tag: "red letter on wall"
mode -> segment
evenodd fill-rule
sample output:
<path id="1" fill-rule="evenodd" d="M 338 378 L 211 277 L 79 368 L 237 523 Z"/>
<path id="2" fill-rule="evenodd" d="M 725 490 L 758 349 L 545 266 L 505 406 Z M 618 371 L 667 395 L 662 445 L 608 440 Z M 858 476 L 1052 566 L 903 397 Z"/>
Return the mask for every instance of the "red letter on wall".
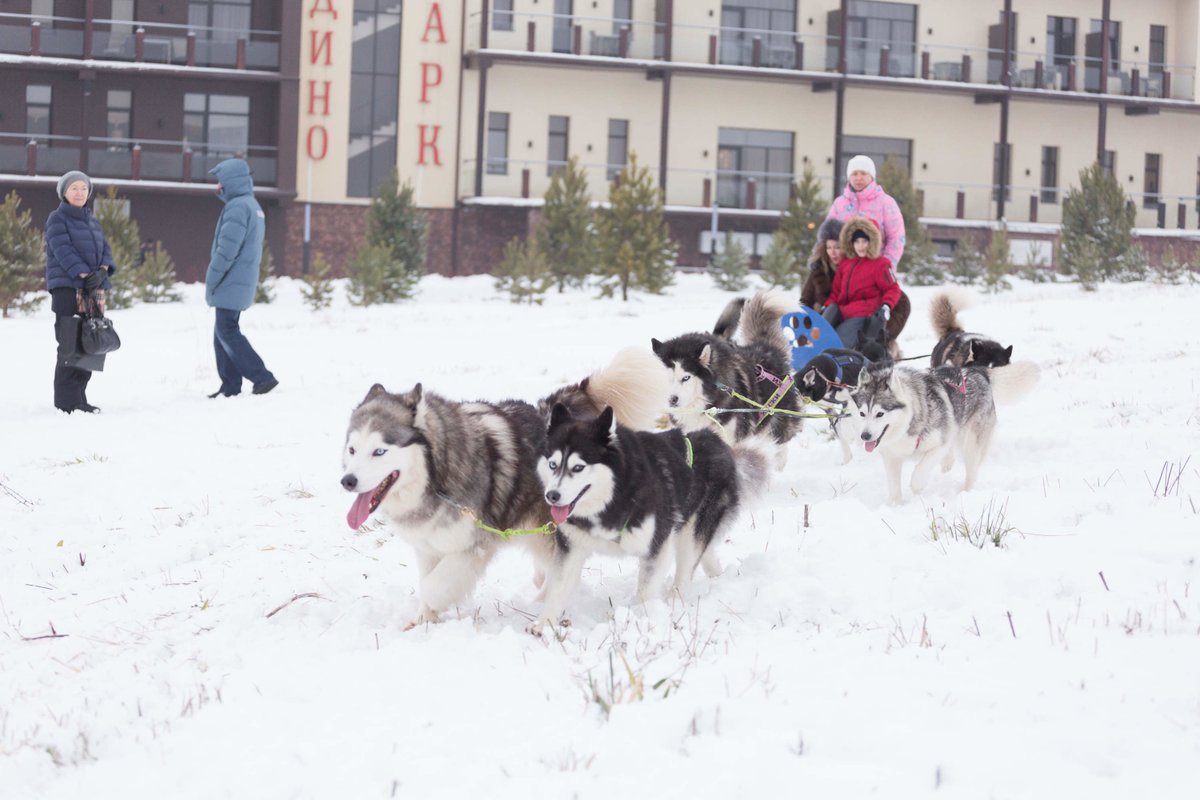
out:
<path id="1" fill-rule="evenodd" d="M 428 136 L 427 133 L 430 126 L 423 124 L 419 124 L 419 154 L 418 165 L 426 165 L 426 149 L 432 151 L 432 164 L 436 166 L 442 165 L 438 148 L 437 141 L 441 126 L 437 125 L 432 126 L 432 136 Z"/>
<path id="2" fill-rule="evenodd" d="M 337 12 L 333 7 L 333 0 L 325 0 L 325 8 L 321 8 L 321 0 L 314 0 L 312 6 L 309 11 L 308 17 L 311 18 L 318 13 L 328 13 L 332 15 L 333 19 L 337 19 Z"/>
<path id="3" fill-rule="evenodd" d="M 328 147 L 328 135 L 326 129 L 322 126 L 318 125 L 310 128 L 307 135 L 307 152 L 310 159 L 317 160 L 321 160 L 326 156 Z M 318 153 L 316 146 L 318 137 L 320 148 Z"/>
<path id="4" fill-rule="evenodd" d="M 428 42 L 429 34 L 431 30 L 435 30 L 439 37 L 436 41 L 440 43 L 447 43 L 439 4 L 435 1 L 432 6 L 429 13 L 425 30 L 421 40 L 423 42 Z"/>
<path id="5" fill-rule="evenodd" d="M 428 103 L 428 89 L 436 87 L 441 84 L 443 76 L 443 71 L 441 66 L 437 63 L 425 62 L 421 62 L 421 92 L 420 103 Z"/>
<path id="6" fill-rule="evenodd" d="M 321 53 L 324 52 L 324 65 L 331 66 L 332 38 L 332 31 L 319 32 L 313 29 L 310 33 L 310 64 L 316 65 L 321 57 Z M 318 42 L 318 36 L 322 37 Z"/>
<path id="7" fill-rule="evenodd" d="M 318 95 L 317 88 L 318 81 L 313 80 L 309 80 L 309 96 L 308 115 L 318 114 L 322 116 L 329 116 L 329 105 L 331 81 L 322 81 L 323 87 L 323 92 Z M 323 109 L 320 113 L 315 110 L 316 104 L 319 102 L 323 104 Z"/>

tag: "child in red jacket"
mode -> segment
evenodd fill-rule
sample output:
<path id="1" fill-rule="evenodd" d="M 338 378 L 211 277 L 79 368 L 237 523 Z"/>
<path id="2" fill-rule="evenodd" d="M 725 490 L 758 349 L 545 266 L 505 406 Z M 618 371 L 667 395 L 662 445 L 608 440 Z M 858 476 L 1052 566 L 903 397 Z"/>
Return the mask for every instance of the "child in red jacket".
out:
<path id="1" fill-rule="evenodd" d="M 845 223 L 840 236 L 843 258 L 836 271 L 824 318 L 835 327 L 844 347 L 858 350 L 874 361 L 886 356 L 885 344 L 886 325 L 891 309 L 900 298 L 901 291 L 890 262 L 881 255 L 881 235 L 873 222 L 866 217 L 855 217 Z"/>

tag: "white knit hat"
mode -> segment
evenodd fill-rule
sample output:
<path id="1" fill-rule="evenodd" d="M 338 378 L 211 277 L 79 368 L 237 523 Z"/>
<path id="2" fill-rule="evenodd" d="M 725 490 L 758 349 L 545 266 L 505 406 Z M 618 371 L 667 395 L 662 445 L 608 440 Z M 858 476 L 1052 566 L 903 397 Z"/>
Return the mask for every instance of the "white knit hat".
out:
<path id="1" fill-rule="evenodd" d="M 86 182 L 89 199 L 93 186 L 91 179 L 82 171 L 72 170 L 64 174 L 59 180 L 57 186 L 58 196 L 61 200 L 65 199 L 65 192 L 70 185 L 78 181 L 82 181 Z"/>
<path id="2" fill-rule="evenodd" d="M 847 180 L 854 171 L 862 171 L 870 174 L 873 179 L 876 177 L 876 168 L 872 159 L 865 155 L 856 155 L 850 159 L 847 165 Z"/>

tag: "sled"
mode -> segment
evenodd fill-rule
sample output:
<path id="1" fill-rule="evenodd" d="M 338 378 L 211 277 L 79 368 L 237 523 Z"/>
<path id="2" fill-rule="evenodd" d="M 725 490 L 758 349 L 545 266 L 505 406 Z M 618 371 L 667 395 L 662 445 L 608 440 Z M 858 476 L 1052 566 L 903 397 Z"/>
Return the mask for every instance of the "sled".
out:
<path id="1" fill-rule="evenodd" d="M 835 329 L 819 313 L 802 304 L 799 311 L 787 313 L 781 317 L 780 324 L 792 345 L 791 356 L 793 369 L 798 370 L 817 354 L 829 348 L 842 348 L 843 344 Z"/>

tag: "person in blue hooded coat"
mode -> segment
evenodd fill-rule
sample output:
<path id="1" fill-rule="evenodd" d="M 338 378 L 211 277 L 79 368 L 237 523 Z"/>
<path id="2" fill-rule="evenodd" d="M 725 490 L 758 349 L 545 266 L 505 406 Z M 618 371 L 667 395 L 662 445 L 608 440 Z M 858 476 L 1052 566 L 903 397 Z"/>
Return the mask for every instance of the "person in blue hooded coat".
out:
<path id="1" fill-rule="evenodd" d="M 110 247 L 98 222 L 87 204 L 92 195 L 93 186 L 90 178 L 82 172 L 73 170 L 65 173 L 56 186 L 61 203 L 48 217 L 44 229 L 47 289 L 51 295 L 51 307 L 56 317 L 56 337 L 58 344 L 54 377 L 54 406 L 68 414 L 76 410 L 96 414 L 100 409 L 88 402 L 85 392 L 93 372 L 69 364 L 76 351 L 78 328 L 71 318 L 82 315 L 84 291 L 93 292 L 111 288 L 109 278 L 116 270 Z"/>
<path id="2" fill-rule="evenodd" d="M 206 303 L 215 309 L 214 347 L 221 386 L 210 398 L 235 396 L 241 392 L 243 380 L 250 380 L 254 394 L 264 394 L 274 389 L 279 383 L 240 329 L 240 315 L 253 304 L 257 288 L 265 229 L 265 216 L 253 193 L 253 183 L 248 164 L 243 160 L 234 158 L 221 161 L 210 172 L 217 180 L 217 196 L 225 204 L 217 223 L 206 279 Z"/>

